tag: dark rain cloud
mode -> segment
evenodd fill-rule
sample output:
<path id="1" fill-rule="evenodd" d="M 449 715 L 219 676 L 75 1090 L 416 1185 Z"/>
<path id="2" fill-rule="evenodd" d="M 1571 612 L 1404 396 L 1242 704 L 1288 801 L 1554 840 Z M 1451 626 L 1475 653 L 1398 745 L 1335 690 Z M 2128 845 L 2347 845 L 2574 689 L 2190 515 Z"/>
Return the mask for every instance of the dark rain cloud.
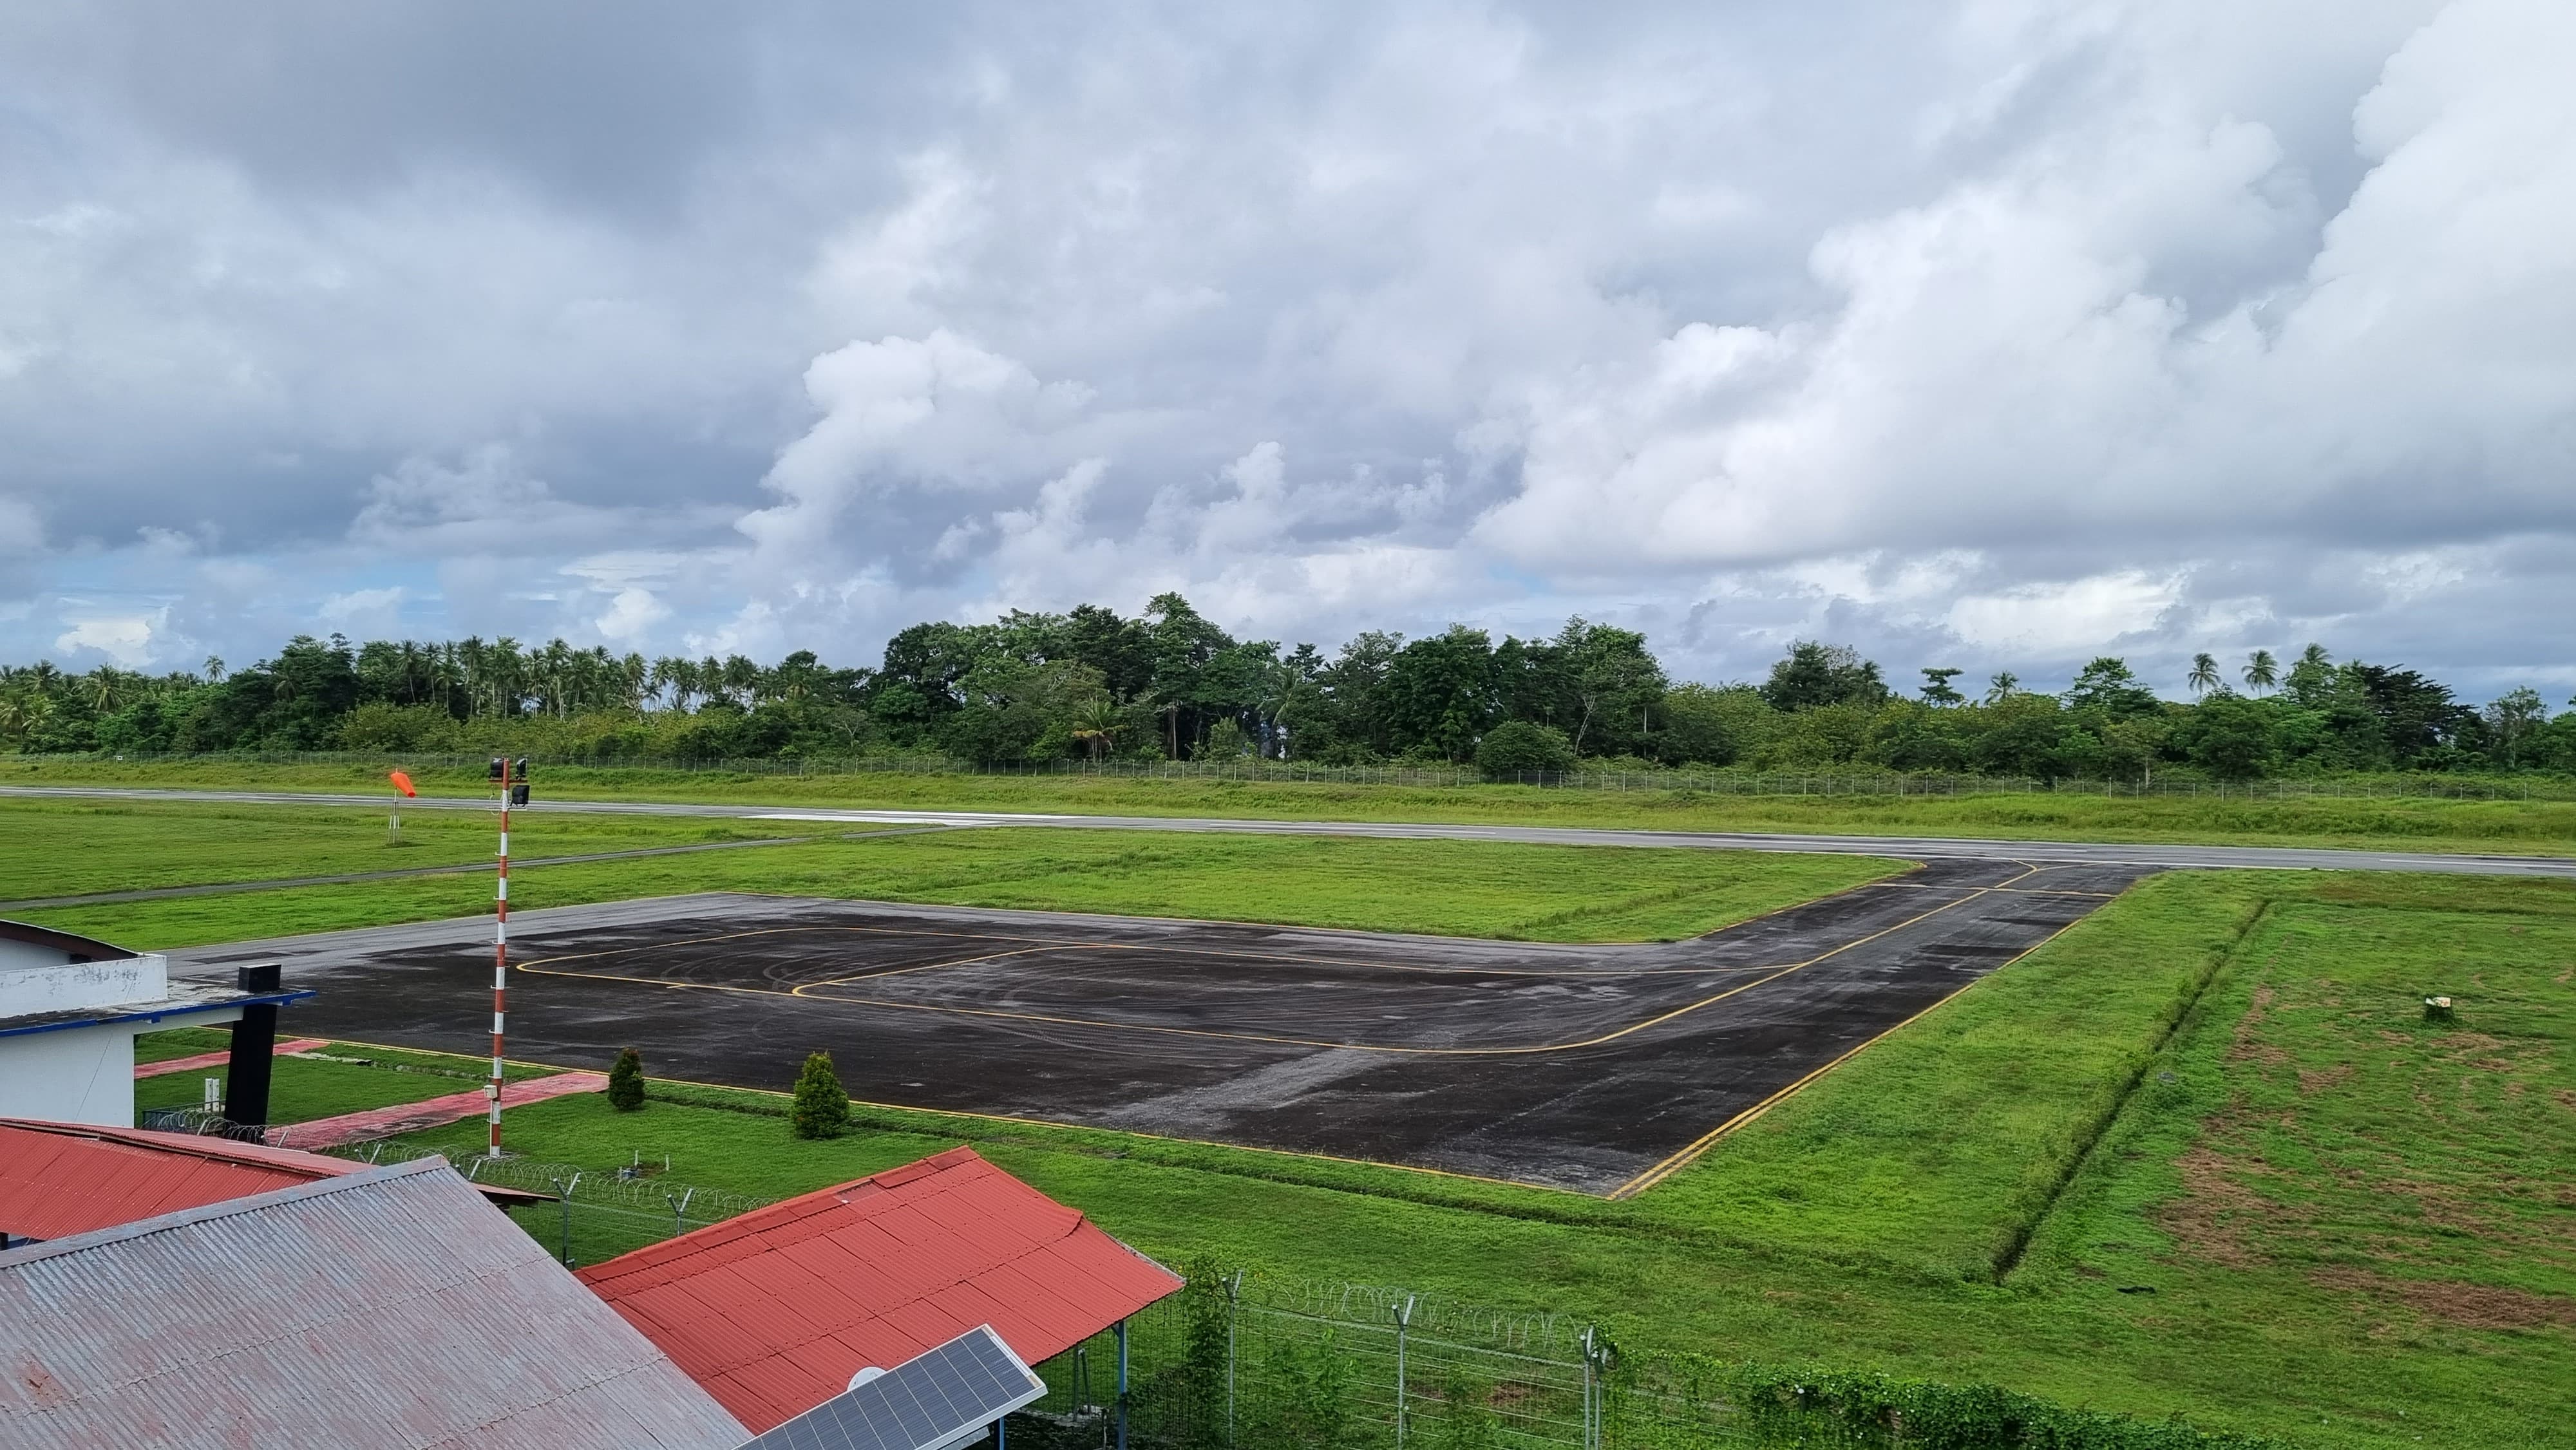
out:
<path id="1" fill-rule="evenodd" d="M 1248 633 L 1331 642 L 1360 627 L 1545 629 L 1571 611 L 1649 627 L 1687 674 L 1742 675 L 1797 635 L 1848 637 L 1903 671 L 1934 661 L 2045 678 L 2106 649 L 2168 674 L 2193 650 L 2304 644 L 2452 669 L 2477 688 L 2527 677 L 2576 686 L 2576 638 L 2530 611 L 2573 583 L 2576 267 L 2548 239 L 2576 220 L 2576 124 L 2556 82 L 2575 37 L 2561 8 L 2500 0 L 2210 4 L 1495 7 L 760 7 L 429 4 L 21 8 L 0 28 L 0 654 L 177 665 L 256 653 L 285 631 L 553 633 L 640 649 L 815 649 L 853 659 L 912 618 L 1183 591 Z"/>

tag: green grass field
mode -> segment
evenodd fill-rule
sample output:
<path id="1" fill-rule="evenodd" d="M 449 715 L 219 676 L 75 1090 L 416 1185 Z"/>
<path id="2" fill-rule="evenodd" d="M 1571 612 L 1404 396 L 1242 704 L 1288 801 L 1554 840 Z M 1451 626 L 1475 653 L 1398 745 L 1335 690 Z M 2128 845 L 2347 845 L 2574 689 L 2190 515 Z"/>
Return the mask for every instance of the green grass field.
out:
<path id="1" fill-rule="evenodd" d="M 474 1089 L 474 1082 L 450 1076 L 399 1072 L 344 1063 L 286 1058 L 274 1063 L 268 1122 L 278 1125 L 300 1123 L 344 1113 L 414 1102 Z M 148 1110 L 199 1106 L 203 1098 L 202 1078 L 228 1079 L 228 1072 L 220 1067 L 202 1071 L 175 1073 L 138 1081 L 134 1087 L 138 1114 Z"/>
<path id="2" fill-rule="evenodd" d="M 1526 846 L 1482 843 L 1017 829 L 921 833 L 513 871 L 514 909 L 718 890 L 1236 920 L 1567 942 L 1647 940 L 1688 936 L 1908 869 L 1904 863 L 1872 857 Z M 489 910 L 491 880 L 479 874 L 57 908 L 25 913 L 30 920 L 148 950 L 463 915 Z M 182 852 L 237 828 L 231 809 L 197 826 L 180 815 L 158 821 L 166 848 Z M 151 857 L 153 841 L 123 839 L 127 819 L 109 815 L 103 842 L 80 855 Z M 77 841 L 91 823 L 74 816 L 44 821 L 60 840 Z M 364 822 L 309 821 L 311 834 L 364 831 Z M 0 802 L 0 829 L 12 823 L 18 802 Z M 266 808 L 287 820 L 262 824 L 292 827 L 295 808 Z"/>
<path id="3" fill-rule="evenodd" d="M 332 1046 L 321 1050 L 332 1060 L 305 1055 L 279 1057 L 273 1062 L 269 1122 L 279 1126 L 473 1090 L 486 1076 L 489 1061 L 389 1048 Z M 141 1079 L 136 1084 L 137 1114 L 156 1109 L 195 1107 L 203 1101 L 203 1079 L 211 1077 L 228 1084 L 228 1068 L 220 1066 Z M 135 1061 L 145 1063 L 230 1050 L 228 1029 L 177 1028 L 136 1037 Z M 547 1075 L 550 1068 L 513 1063 L 505 1071 L 506 1082 Z M 292 1013 L 281 1027 L 281 1038 L 292 1036 Z"/>
<path id="4" fill-rule="evenodd" d="M 386 812 L 354 809 L 39 799 L 0 800 L 0 898 L 9 900 L 492 862 L 496 844 L 495 822 L 490 814 L 416 809 L 403 816 L 399 836 L 389 830 Z M 791 823 L 530 813 L 513 819 L 513 852 L 521 859 L 803 835 L 811 829 Z"/>
<path id="5" fill-rule="evenodd" d="M 2576 1054 L 2576 889 L 2556 882 L 2316 873 L 2177 873 L 2158 877 L 1794 1095 L 1657 1188 L 1626 1202 L 1112 1132 L 864 1106 L 857 1132 L 826 1144 L 791 1139 L 776 1096 L 667 1084 L 632 1116 L 585 1096 L 512 1110 L 513 1151 L 599 1170 L 669 1154 L 671 1181 L 773 1197 L 848 1179 L 965 1141 L 1159 1257 L 1207 1254 L 1294 1276 L 1399 1284 L 1454 1300 L 1596 1319 L 1627 1345 L 2005 1385 L 2065 1402 L 2333 1446 L 2576 1444 Z M 529 889 L 602 898 L 711 885 L 958 901 L 1268 919 L 1563 938 L 1660 935 L 1836 884 L 1810 876 L 1697 877 L 1774 858 L 1427 843 L 976 831 L 621 862 L 532 873 Z M 364 895 L 335 888 L 86 909 L 103 935 L 263 934 L 366 913 Z M 445 1081 L 348 1065 L 284 1061 L 277 1092 L 309 1116 L 387 1101 L 383 1080 L 446 1087 Z M 632 1244 L 586 1225 L 574 1248 L 585 1260 Z M 2425 1023 L 2419 1002 L 2433 992 L 2458 998 L 2456 1023 Z M 481 1140 L 468 1123 L 416 1141 L 461 1153 Z M 399 890 L 462 889 L 470 911 L 480 882 L 424 881 Z M 554 1218 L 534 1210 L 522 1219 L 552 1244 Z"/>
<path id="6" fill-rule="evenodd" d="M 1405 1285 L 1463 1301 L 1582 1314 L 1631 1344 L 2002 1384 L 2068 1402 L 2336 1446 L 2574 1444 L 2576 1262 L 2563 1165 L 2574 1160 L 2576 892 L 2553 884 L 2374 877 L 2209 874 L 2163 876 L 1789 1100 L 1660 1188 L 1628 1203 L 1110 1132 L 866 1107 L 853 1135 L 827 1144 L 792 1140 L 773 1096 L 666 1084 L 642 1113 L 619 1116 L 591 1096 L 513 1110 L 513 1151 L 599 1170 L 669 1155 L 671 1180 L 772 1197 L 841 1181 L 966 1141 L 1159 1256 L 1211 1253 L 1276 1272 Z M 641 1241 L 583 1219 L 573 1248 L 586 1261 Z M 2420 996 L 2444 988 L 2460 997 L 2461 1021 L 2445 1029 L 2420 1022 Z M 469 1123 L 416 1141 L 471 1152 L 481 1128 Z M 554 1243 L 552 1214 L 530 1210 L 529 1228 Z"/>
<path id="7" fill-rule="evenodd" d="M 2204 842 L 2555 854 L 2576 853 L 2576 802 L 2407 799 L 2272 799 L 2262 796 L 2110 798 L 2073 789 L 2057 794 L 1990 794 L 1949 797 L 1762 797 L 1668 790 L 1609 792 L 1490 786 L 1448 788 L 1049 776 L 1026 777 L 878 774 L 808 777 L 567 766 L 542 771 L 538 793 L 552 799 L 642 799 L 920 809 L 967 809 L 1680 829 L 1938 835 L 2020 839 Z M 98 784 L 345 792 L 384 790 L 381 770 L 353 765 L 271 765 L 217 761 L 158 764 L 0 759 L 0 784 Z M 418 770 L 424 792 L 463 796 L 481 791 L 479 772 Z"/>

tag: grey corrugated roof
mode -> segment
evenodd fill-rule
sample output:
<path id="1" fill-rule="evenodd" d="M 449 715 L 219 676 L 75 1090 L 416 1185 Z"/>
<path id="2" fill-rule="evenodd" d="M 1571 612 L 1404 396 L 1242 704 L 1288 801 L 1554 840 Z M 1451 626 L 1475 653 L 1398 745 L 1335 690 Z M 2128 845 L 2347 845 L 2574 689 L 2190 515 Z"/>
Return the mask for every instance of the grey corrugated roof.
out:
<path id="1" fill-rule="evenodd" d="M 381 1447 L 385 1450 L 732 1450 L 748 1436 L 717 1403 L 442 1162 L 427 1158 L 0 1253 L 0 1444 L 32 1450 L 204 1450 Z"/>

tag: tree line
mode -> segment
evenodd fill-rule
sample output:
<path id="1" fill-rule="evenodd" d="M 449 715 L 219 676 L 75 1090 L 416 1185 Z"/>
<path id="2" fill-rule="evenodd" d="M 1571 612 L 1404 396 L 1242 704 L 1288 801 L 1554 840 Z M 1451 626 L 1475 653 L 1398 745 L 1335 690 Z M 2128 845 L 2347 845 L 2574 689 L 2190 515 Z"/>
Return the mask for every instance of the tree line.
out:
<path id="1" fill-rule="evenodd" d="M 766 666 L 746 657 L 662 658 L 503 639 L 426 642 L 299 638 L 238 671 L 211 657 L 195 672 L 0 666 L 0 745 L 24 753 L 142 754 L 344 750 L 385 753 L 526 752 L 573 760 L 836 758 L 925 752 L 996 764 L 1082 759 L 1272 759 L 1327 764 L 1472 763 L 1496 774 L 1559 771 L 1587 764 L 1812 770 L 1841 767 L 2151 781 L 2165 771 L 2222 779 L 2364 771 L 2576 771 L 2576 710 L 2554 716 L 2538 692 L 2522 687 L 2478 707 L 2416 670 L 2338 659 L 2314 644 L 2285 665 L 2260 649 L 2235 666 L 2199 654 L 2177 699 L 2163 696 L 2116 657 L 2093 659 L 2062 693 L 2027 691 L 2009 671 L 1963 690 L 1960 668 L 1933 665 L 1903 691 L 1848 646 L 1796 642 L 1757 684 L 1673 682 L 1639 633 L 1573 618 L 1550 637 L 1524 639 L 1458 626 L 1424 638 L 1366 631 L 1334 651 L 1236 638 L 1169 593 L 1132 618 L 1093 604 L 1059 614 L 1018 611 L 986 624 L 922 622 L 888 639 L 876 667 L 835 667 L 802 650 Z"/>

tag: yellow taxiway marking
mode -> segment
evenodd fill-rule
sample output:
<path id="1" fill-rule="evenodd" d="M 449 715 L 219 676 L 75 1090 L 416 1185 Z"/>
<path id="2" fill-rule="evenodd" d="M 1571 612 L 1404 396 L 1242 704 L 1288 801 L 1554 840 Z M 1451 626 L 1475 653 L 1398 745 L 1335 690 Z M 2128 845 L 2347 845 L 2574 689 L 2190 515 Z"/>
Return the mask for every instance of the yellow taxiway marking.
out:
<path id="1" fill-rule="evenodd" d="M 1536 968 L 1489 966 L 1461 963 L 1429 965 L 1294 953 L 1266 953 L 1193 946 L 883 928 L 846 925 L 801 925 L 736 932 L 532 959 L 522 969 L 548 968 L 560 963 L 590 960 L 760 936 L 803 933 L 844 932 L 1026 943 L 1026 947 L 993 955 L 1008 956 L 1046 950 L 1159 953 L 1164 955 L 1288 963 L 1361 971 L 1386 971 L 1455 976 L 1520 976 L 1575 979 L 1618 978 L 1645 976 L 1712 976 L 1764 971 L 1769 967 L 1714 964 L 1697 966 Z M 991 958 L 977 958 L 857 973 L 833 981 L 848 981 L 971 963 Z M 1611 951 L 1640 951 L 1680 943 L 1602 944 Z M 606 973 L 554 971 L 540 974 L 595 976 L 603 980 L 663 980 L 621 977 Z M 1964 896 L 1996 888 L 1957 888 Z"/>
<path id="2" fill-rule="evenodd" d="M 1614 1201 L 1632 1198 L 1657 1185 L 1710 1151 L 1720 1140 L 1770 1112 L 1773 1108 L 1858 1054 L 1957 998 L 1955 991 L 1849 1049 L 1725 1121 L 1706 1134 L 1610 1192 L 1607 1197 Z M 2014 964 L 2058 938 L 2084 918 L 2077 918 L 1995 968 L 1996 972 Z"/>
<path id="3" fill-rule="evenodd" d="M 950 1015 L 1112 1031 L 1418 1056 L 1517 1056 L 1570 1051 L 1603 1045 L 1672 1021 L 1816 965 L 2017 882 L 2046 868 L 2018 861 L 2024 873 L 1995 886 L 1969 889 L 1965 895 L 1814 956 L 1773 969 L 1741 984 L 1606 1033 L 1567 1042 L 1496 1047 L 1428 1047 L 1375 1044 L 1257 1033 L 1221 1031 L 859 997 L 804 997 L 801 989 L 782 990 L 626 976 L 606 973 L 553 970 L 534 964 L 519 969 L 536 974 L 609 981 L 679 990 L 709 990 Z M 767 933 L 751 932 L 706 939 L 720 940 Z M 905 932 L 898 934 L 972 936 L 967 934 Z M 1039 942 L 1034 947 L 1054 947 L 1059 943 Z"/>

